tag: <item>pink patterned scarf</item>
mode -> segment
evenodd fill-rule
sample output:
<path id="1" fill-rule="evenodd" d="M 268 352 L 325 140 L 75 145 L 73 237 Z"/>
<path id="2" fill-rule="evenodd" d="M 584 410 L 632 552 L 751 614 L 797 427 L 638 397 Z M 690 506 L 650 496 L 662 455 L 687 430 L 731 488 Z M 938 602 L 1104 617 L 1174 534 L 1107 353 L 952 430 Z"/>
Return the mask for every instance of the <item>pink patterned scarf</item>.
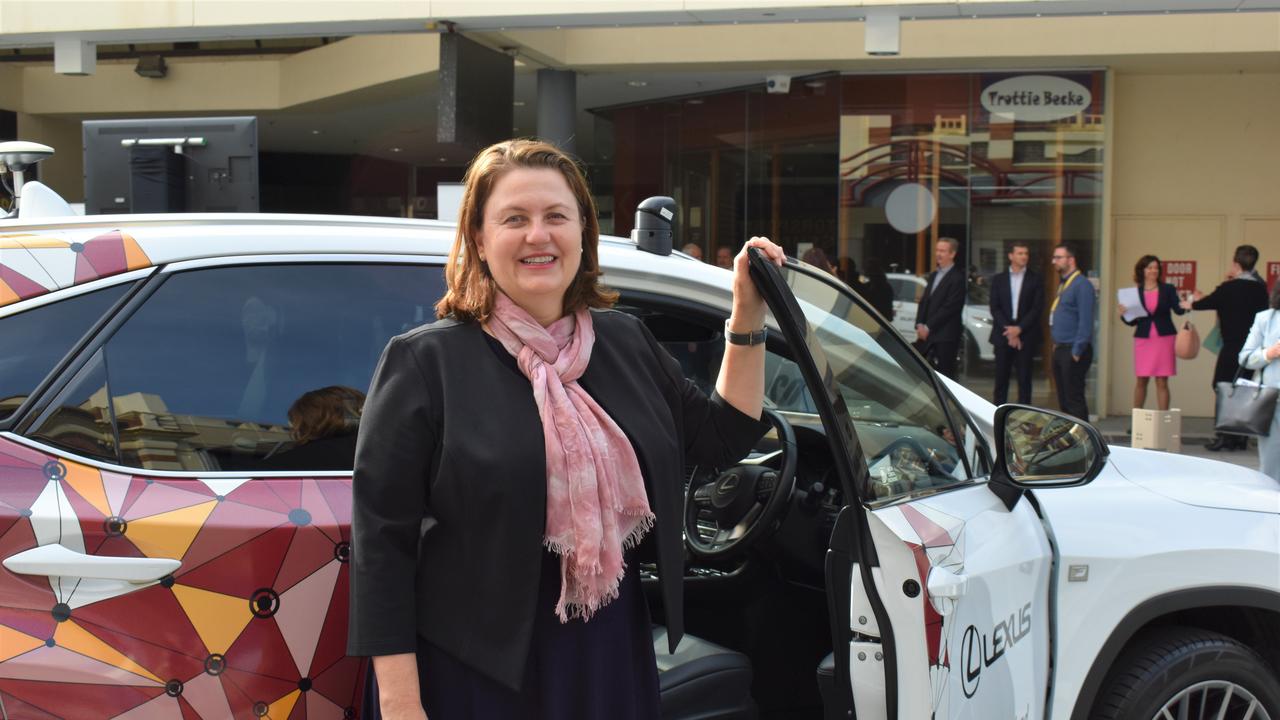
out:
<path id="1" fill-rule="evenodd" d="M 618 426 L 577 382 L 588 366 L 595 338 L 591 313 L 583 308 L 545 328 L 506 295 L 498 291 L 487 329 L 517 360 L 519 368 L 530 381 L 544 431 L 547 484 L 545 547 L 561 556 L 561 593 L 555 609 L 562 623 L 576 616 L 588 620 L 596 611 L 617 597 L 624 569 L 623 550 L 637 544 L 654 523 L 635 450 Z"/>

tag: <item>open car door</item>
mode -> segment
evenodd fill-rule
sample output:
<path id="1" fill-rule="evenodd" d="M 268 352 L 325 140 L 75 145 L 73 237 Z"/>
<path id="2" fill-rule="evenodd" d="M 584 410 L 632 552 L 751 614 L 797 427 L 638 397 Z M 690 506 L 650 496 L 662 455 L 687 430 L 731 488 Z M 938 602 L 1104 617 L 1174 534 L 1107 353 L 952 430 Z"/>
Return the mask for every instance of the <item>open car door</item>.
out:
<path id="1" fill-rule="evenodd" d="M 989 483 L 991 456 L 981 435 L 925 362 L 844 285 L 828 275 L 790 260 L 781 270 L 753 251 L 750 268 L 817 406 L 840 478 L 843 504 L 830 541 L 826 565 L 826 581 L 832 630 L 835 687 L 823 694 L 830 718 L 852 709 L 857 720 L 936 718 L 1042 718 L 1046 709 L 1050 669 L 1052 548 L 1032 496 Z"/>

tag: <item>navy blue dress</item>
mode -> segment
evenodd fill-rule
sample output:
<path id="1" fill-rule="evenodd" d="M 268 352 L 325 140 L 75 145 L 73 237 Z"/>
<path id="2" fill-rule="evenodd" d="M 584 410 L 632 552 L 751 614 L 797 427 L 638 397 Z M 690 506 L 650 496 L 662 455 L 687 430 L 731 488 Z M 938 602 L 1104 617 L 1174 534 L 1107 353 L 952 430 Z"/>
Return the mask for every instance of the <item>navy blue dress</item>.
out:
<path id="1" fill-rule="evenodd" d="M 634 551 L 626 551 L 626 566 L 618 597 L 595 613 L 587 623 L 577 618 L 562 624 L 554 611 L 561 591 L 559 556 L 544 549 L 531 647 L 521 688 L 516 692 L 489 677 L 482 670 L 464 664 L 419 637 L 417 660 L 423 706 L 430 720 L 657 720 L 660 716 L 659 686 L 652 638 L 651 619 L 642 589 Z M 379 718 L 376 684 L 370 661 L 362 718 Z M 492 336 L 484 335 L 503 363 L 519 373 L 515 359 Z"/>

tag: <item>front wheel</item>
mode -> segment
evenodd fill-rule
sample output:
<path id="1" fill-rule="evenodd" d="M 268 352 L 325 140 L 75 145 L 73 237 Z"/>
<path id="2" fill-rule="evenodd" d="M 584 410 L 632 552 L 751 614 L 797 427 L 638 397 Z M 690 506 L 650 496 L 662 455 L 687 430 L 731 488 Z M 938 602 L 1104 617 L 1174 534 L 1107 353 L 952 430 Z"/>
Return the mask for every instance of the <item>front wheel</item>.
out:
<path id="1" fill-rule="evenodd" d="M 1120 656 L 1090 717 L 1100 720 L 1161 720 L 1165 718 L 1192 720 L 1280 720 L 1280 680 L 1265 660 L 1249 647 L 1225 635 L 1187 627 L 1164 627 L 1145 632 Z"/>

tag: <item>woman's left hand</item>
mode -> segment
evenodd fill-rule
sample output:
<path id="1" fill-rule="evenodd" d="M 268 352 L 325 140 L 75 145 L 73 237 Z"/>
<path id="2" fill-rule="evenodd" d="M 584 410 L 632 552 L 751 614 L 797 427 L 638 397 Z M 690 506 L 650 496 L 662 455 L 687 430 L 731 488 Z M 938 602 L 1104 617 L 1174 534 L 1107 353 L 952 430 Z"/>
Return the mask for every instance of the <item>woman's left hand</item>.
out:
<path id="1" fill-rule="evenodd" d="M 758 248 L 771 261 L 780 267 L 785 263 L 785 253 L 781 247 L 765 237 L 752 237 L 744 245 L 734 260 L 733 299 L 733 314 L 732 321 L 736 324 L 741 322 L 741 327 L 733 327 L 734 332 L 748 332 L 756 330 L 763 326 L 766 308 L 764 301 L 751 278 L 749 272 L 748 248 Z"/>

